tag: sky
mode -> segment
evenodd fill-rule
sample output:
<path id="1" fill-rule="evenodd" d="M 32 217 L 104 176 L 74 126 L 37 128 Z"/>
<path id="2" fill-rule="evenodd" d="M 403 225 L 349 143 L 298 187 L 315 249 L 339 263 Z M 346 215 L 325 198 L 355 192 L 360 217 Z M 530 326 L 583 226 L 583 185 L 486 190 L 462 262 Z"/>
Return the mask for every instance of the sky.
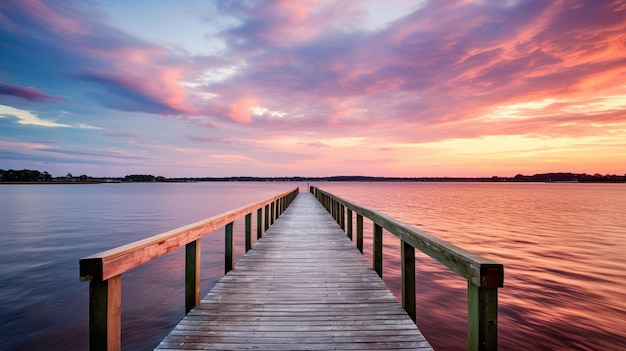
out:
<path id="1" fill-rule="evenodd" d="M 332 1 L 316 0 L 236 1 L 148 0 L 70 1 L 4 0 L 0 2 L 0 169 L 37 169 L 59 177 L 67 174 L 111 177 L 138 174 L 173 177 L 368 175 L 398 177 L 468 176 L 476 177 L 557 172 L 626 174 L 626 0 L 440 0 Z"/>

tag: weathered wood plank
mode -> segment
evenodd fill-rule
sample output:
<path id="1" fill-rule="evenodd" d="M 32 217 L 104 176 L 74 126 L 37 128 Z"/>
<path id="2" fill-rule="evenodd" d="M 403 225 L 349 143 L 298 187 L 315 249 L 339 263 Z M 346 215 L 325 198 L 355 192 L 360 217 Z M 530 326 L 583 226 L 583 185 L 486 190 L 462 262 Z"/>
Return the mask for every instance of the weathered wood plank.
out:
<path id="1" fill-rule="evenodd" d="M 157 350 L 190 350 L 209 349 L 232 350 L 391 350 L 431 350 L 429 344 L 386 286 L 342 230 L 340 224 L 309 194 L 300 194 L 297 198 L 255 244 L 201 301 L 158 346 Z"/>

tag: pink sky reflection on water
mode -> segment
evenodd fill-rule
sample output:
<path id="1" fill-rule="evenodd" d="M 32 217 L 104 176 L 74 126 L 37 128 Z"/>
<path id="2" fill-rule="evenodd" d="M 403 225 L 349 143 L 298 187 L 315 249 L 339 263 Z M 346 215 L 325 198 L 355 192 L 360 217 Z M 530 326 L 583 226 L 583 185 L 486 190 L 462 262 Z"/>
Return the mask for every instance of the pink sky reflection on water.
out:
<path id="1" fill-rule="evenodd" d="M 624 319 L 626 315 L 626 279 L 625 236 L 626 220 L 620 214 L 626 203 L 626 188 L 620 185 L 546 184 L 380 183 L 372 185 L 365 183 L 341 184 L 320 184 L 322 188 L 359 203 L 368 205 L 472 252 L 481 254 L 505 265 L 505 285 L 499 292 L 499 345 L 505 350 L 568 350 L 617 349 L 626 342 Z M 436 348 L 447 350 L 461 350 L 465 348 L 466 325 L 466 281 L 423 254 L 417 254 L 417 275 L 418 325 Z M 396 262 L 400 259 L 399 241 L 385 233 L 386 282 L 400 298 L 400 268 Z"/>

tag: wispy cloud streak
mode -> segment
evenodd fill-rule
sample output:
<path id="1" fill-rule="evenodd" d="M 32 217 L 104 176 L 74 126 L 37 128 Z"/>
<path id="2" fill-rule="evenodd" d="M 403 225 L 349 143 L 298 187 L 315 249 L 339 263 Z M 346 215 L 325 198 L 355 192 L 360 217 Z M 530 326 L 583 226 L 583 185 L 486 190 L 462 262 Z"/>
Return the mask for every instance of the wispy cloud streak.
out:
<path id="1" fill-rule="evenodd" d="M 41 92 L 37 89 L 32 87 L 21 87 L 16 85 L 0 82 L 0 95 L 11 96 L 18 97 L 29 101 L 36 102 L 45 102 L 49 101 L 62 100 L 61 98 L 45 94 Z"/>

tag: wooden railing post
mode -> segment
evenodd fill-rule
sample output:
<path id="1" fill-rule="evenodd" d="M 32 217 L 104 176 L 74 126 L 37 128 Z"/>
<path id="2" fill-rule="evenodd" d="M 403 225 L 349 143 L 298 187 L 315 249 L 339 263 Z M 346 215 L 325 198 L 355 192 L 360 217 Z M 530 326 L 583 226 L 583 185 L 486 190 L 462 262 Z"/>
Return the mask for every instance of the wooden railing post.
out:
<path id="1" fill-rule="evenodd" d="M 121 274 L 105 280 L 90 280 L 89 289 L 89 348 L 91 351 L 98 350 L 117 351 L 121 350 Z"/>
<path id="2" fill-rule="evenodd" d="M 263 223 L 262 218 L 263 220 L 262 212 L 262 208 L 258 208 L 260 209 L 257 209 L 257 240 L 262 238 L 263 227 L 262 226 Z"/>
<path id="3" fill-rule="evenodd" d="M 225 274 L 232 270 L 234 266 L 234 259 L 233 248 L 234 244 L 233 231 L 233 223 L 231 222 L 225 226 Z"/>
<path id="4" fill-rule="evenodd" d="M 121 274 L 185 245 L 185 308 L 187 313 L 200 302 L 200 269 L 201 237 L 225 225 L 225 274 L 234 268 L 234 254 L 233 221 L 244 216 L 246 221 L 246 251 L 251 247 L 251 219 L 253 211 L 257 209 L 257 238 L 261 237 L 263 228 L 262 213 L 265 206 L 265 227 L 269 229 L 270 203 L 275 210 L 284 211 L 298 193 L 298 188 L 271 198 L 264 200 L 230 212 L 182 227 L 122 246 L 83 258 L 79 261 L 80 281 L 89 282 L 89 350 L 121 350 Z"/>
<path id="5" fill-rule="evenodd" d="M 347 219 L 346 217 L 347 225 L 347 235 L 350 239 L 352 242 L 353 238 L 353 213 L 351 209 L 348 209 L 347 212 Z"/>
<path id="6" fill-rule="evenodd" d="M 245 217 L 245 252 L 248 252 L 252 247 L 251 226 L 251 214 L 247 214 Z"/>
<path id="7" fill-rule="evenodd" d="M 479 287 L 468 280 L 468 344 L 467 349 L 471 351 L 486 351 L 497 350 L 497 326 L 498 304 L 498 292 L 497 288 L 491 288 Z"/>
<path id="8" fill-rule="evenodd" d="M 373 268 L 382 279 L 383 273 L 383 236 L 382 227 L 374 222 L 373 235 Z"/>
<path id="9" fill-rule="evenodd" d="M 341 203 L 337 202 L 337 209 L 336 207 L 337 215 L 337 221 L 338 225 L 343 229 L 341 230 L 345 230 L 346 229 L 342 227 L 342 207 Z"/>
<path id="10" fill-rule="evenodd" d="M 270 225 L 273 225 L 276 217 L 275 216 L 275 201 L 272 201 L 270 205 Z"/>
<path id="11" fill-rule="evenodd" d="M 361 214 L 357 214 L 356 219 L 357 230 L 356 235 L 356 245 L 359 251 L 363 254 L 363 217 Z"/>
<path id="12" fill-rule="evenodd" d="M 341 218 L 340 216 L 341 206 L 339 202 L 335 200 L 335 218 L 338 225 L 341 225 Z"/>
<path id="13" fill-rule="evenodd" d="M 416 313 L 415 268 L 415 249 L 409 244 L 402 240 L 401 241 L 401 256 L 402 288 L 402 305 L 403 307 L 414 322 L 416 321 Z"/>
<path id="14" fill-rule="evenodd" d="M 200 303 L 200 283 L 201 249 L 201 241 L 199 239 L 186 244 L 185 250 L 185 313 L 187 314 L 194 307 Z"/>
<path id="15" fill-rule="evenodd" d="M 339 220 L 341 229 L 345 231 L 345 206 L 342 204 L 340 204 L 339 209 L 339 216 L 340 216 Z"/>
<path id="16" fill-rule="evenodd" d="M 383 228 L 401 240 L 402 302 L 404 308 L 412 319 L 416 321 L 415 284 L 415 250 L 417 249 L 430 256 L 454 272 L 466 278 L 468 282 L 467 300 L 468 304 L 468 338 L 467 349 L 472 351 L 497 350 L 498 288 L 503 287 L 504 275 L 503 265 L 481 256 L 472 254 L 452 244 L 439 239 L 376 211 L 347 201 L 314 187 L 312 191 L 316 194 L 318 199 L 337 222 L 342 225 L 344 207 L 348 208 L 348 236 L 351 232 L 352 212 L 356 212 L 356 246 L 363 254 L 363 216 L 373 221 L 373 268 L 382 279 L 383 269 Z"/>

